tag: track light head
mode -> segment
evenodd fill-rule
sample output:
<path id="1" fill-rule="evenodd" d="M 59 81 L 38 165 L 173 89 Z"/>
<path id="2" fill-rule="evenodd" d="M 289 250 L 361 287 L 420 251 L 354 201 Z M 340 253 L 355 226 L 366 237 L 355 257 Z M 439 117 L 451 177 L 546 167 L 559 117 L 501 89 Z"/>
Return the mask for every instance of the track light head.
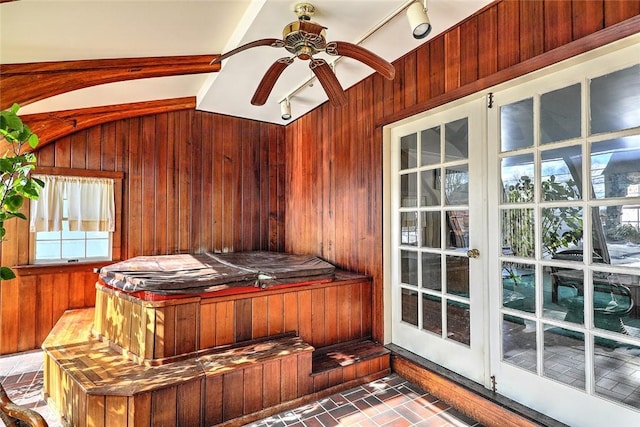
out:
<path id="1" fill-rule="evenodd" d="M 289 120 L 292 118 L 291 113 L 291 106 L 290 104 L 289 99 L 285 99 L 280 103 L 281 113 L 281 118 L 284 120 Z"/>
<path id="2" fill-rule="evenodd" d="M 414 38 L 419 39 L 425 38 L 431 31 L 432 27 L 428 15 L 427 16 L 426 1 L 424 4 L 420 1 L 416 1 L 409 6 L 406 11 L 409 22 Z"/>

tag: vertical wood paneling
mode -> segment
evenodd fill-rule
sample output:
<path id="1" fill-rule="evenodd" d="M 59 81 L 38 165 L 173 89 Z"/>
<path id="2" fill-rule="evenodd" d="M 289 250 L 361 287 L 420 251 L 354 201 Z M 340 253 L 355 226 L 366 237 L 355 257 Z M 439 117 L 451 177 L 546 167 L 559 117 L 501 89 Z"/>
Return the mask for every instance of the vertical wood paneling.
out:
<path id="1" fill-rule="evenodd" d="M 498 71 L 497 59 L 498 55 L 498 45 L 497 36 L 498 32 L 497 25 L 497 6 L 492 6 L 482 14 L 478 16 L 478 35 L 482 34 L 478 41 L 478 78 L 486 77 Z M 468 41 L 465 38 L 465 43 Z"/>
<path id="2" fill-rule="evenodd" d="M 460 86 L 460 74 L 461 68 L 460 59 L 461 55 L 460 48 L 461 50 L 460 41 L 460 27 L 457 27 L 446 33 L 444 38 L 445 44 L 445 90 L 450 91 L 456 89 Z"/>
<path id="3" fill-rule="evenodd" d="M 281 404 L 281 384 L 278 380 L 281 376 L 281 360 L 279 359 L 267 361 L 263 365 L 263 383 L 268 385 L 263 395 L 262 405 L 266 408 Z"/>
<path id="4" fill-rule="evenodd" d="M 442 94 L 445 92 L 445 53 L 444 36 L 441 35 L 433 39 L 430 44 L 430 94 L 432 98 Z"/>
<path id="5" fill-rule="evenodd" d="M 122 236 L 114 239 L 114 256 L 128 257 L 152 253 L 173 253 L 200 250 L 220 251 L 232 248 L 311 251 L 342 267 L 373 275 L 372 307 L 381 307 L 382 252 L 381 131 L 373 126 L 414 102 L 420 103 L 439 96 L 457 86 L 472 83 L 527 59 L 549 51 L 640 13 L 640 1 L 626 0 L 499 1 L 461 25 L 431 39 L 406 58 L 395 62 L 398 78 L 394 83 L 375 75 L 347 92 L 351 104 L 339 110 L 325 104 L 285 127 L 195 111 L 172 112 L 145 118 L 126 119 L 78 132 L 37 150 L 39 165 L 125 171 L 122 196 Z M 51 293 L 51 303 L 36 314 L 38 341 L 58 315 L 72 304 L 90 303 L 85 282 L 78 288 L 76 274 L 37 278 L 37 305 Z M 0 353 L 17 352 L 18 340 L 15 329 L 20 315 L 13 302 L 23 292 L 19 281 L 0 283 Z M 2 265 L 17 265 L 25 259 L 25 235 L 2 244 Z M 225 322 L 224 313 L 233 315 L 233 307 L 217 307 L 215 318 Z M 310 299 L 300 295 L 299 316 L 304 317 L 303 310 L 311 310 Z M 459 66 L 444 53 L 459 44 Z M 149 132 L 155 137 L 150 164 L 146 163 Z M 23 227 L 7 223 L 9 235 L 24 234 Z M 379 335 L 382 321 L 377 320 L 373 332 Z M 310 334 L 311 325 L 301 324 L 301 330 Z M 260 210 L 259 225 L 253 212 Z M 411 88 L 415 68 L 415 92 Z M 234 338 L 216 337 L 216 342 Z"/>
<path id="6" fill-rule="evenodd" d="M 281 126 L 193 111 L 156 114 L 140 118 L 126 119 L 83 130 L 45 146 L 36 153 L 39 165 L 125 172 L 123 190 L 114 194 L 118 200 L 116 215 L 123 220 L 113 239 L 113 258 L 118 259 L 140 255 L 169 254 L 183 252 L 219 251 L 230 248 L 235 244 L 241 249 L 282 250 L 284 245 L 284 158 L 281 146 L 284 133 Z M 61 313 L 70 308 L 80 308 L 93 305 L 95 301 L 95 275 L 65 273 L 59 277 L 52 275 L 30 276 L 26 284 L 2 285 L 6 294 L 33 301 L 35 321 L 31 321 L 19 322 L 17 305 L 8 298 L 0 299 L 0 337 L 6 337 L 0 347 L 0 354 L 17 352 L 36 336 L 32 348 L 38 348 Z M 28 262 L 28 222 L 11 221 L 6 224 L 10 236 L 22 236 L 3 243 L 1 265 L 20 265 Z M 20 343 L 13 327 L 25 328 Z M 221 145 L 224 136 L 227 144 Z"/>
<path id="7" fill-rule="evenodd" d="M 520 59 L 520 2 L 516 1 L 503 1 L 497 4 L 498 54 L 498 60 L 497 62 L 498 70 L 502 70 L 518 63 Z"/>
<path id="8" fill-rule="evenodd" d="M 479 67 L 478 62 L 479 51 L 478 46 L 478 17 L 473 17 L 461 25 L 460 30 L 460 56 L 459 60 L 460 72 L 460 86 L 477 80 Z"/>
<path id="9" fill-rule="evenodd" d="M 268 319 L 269 313 L 268 297 L 260 297 L 252 298 L 252 334 L 253 338 L 258 338 L 268 336 L 269 327 L 269 323 Z"/>
<path id="10" fill-rule="evenodd" d="M 177 403 L 178 399 L 177 394 L 177 387 L 168 387 L 163 389 L 159 389 L 152 392 L 151 405 L 152 403 L 152 425 L 157 426 L 169 426 L 176 425 L 176 421 Z M 108 425 L 124 425 L 122 424 L 112 424 L 108 423 Z"/>
<path id="11" fill-rule="evenodd" d="M 416 70 L 417 82 L 416 86 L 417 98 L 417 103 L 424 102 L 430 98 L 431 77 L 430 74 L 430 44 L 425 44 L 416 50 Z M 379 86 L 383 83 L 382 77 L 378 76 L 374 78 L 374 86 L 376 89 L 374 92 L 374 106 L 379 109 L 376 115 L 381 119 L 385 113 L 381 107 L 384 105 L 383 98 L 383 92 Z"/>
<path id="12" fill-rule="evenodd" d="M 640 0 L 608 0 L 604 2 L 604 20 L 605 26 L 610 26 L 623 21 L 636 15 L 640 14 Z"/>
<path id="13" fill-rule="evenodd" d="M 223 382 L 222 393 L 223 399 L 222 403 L 223 409 L 223 419 L 226 421 L 241 416 L 243 412 L 244 402 L 244 392 L 243 369 L 235 370 L 223 375 Z"/>
<path id="14" fill-rule="evenodd" d="M 371 125 L 398 116 L 398 110 L 411 110 L 414 89 L 418 105 L 479 81 L 488 79 L 501 70 L 512 67 L 594 32 L 603 27 L 639 15 L 638 0 L 627 2 L 593 0 L 508 0 L 496 2 L 461 24 L 434 37 L 411 53 L 396 61 L 396 80 L 389 82 L 375 75 L 347 90 L 349 104 L 338 111 L 326 103 L 286 127 L 285 142 L 288 173 L 286 224 L 286 249 L 294 252 L 306 250 L 314 244 L 308 241 L 309 236 L 316 236 L 319 255 L 339 266 L 372 275 L 374 286 L 358 295 L 351 295 L 349 310 L 357 310 L 362 318 L 374 318 L 373 328 L 360 331 L 352 329 L 346 331 L 349 337 L 370 333 L 377 339 L 382 339 L 382 245 L 382 156 L 382 130 Z M 320 223 L 306 223 L 310 203 L 298 200 L 309 196 L 304 190 L 321 188 L 322 194 L 312 194 L 323 201 L 324 216 L 319 217 Z M 324 145 L 315 155 L 299 155 L 306 152 L 304 145 Z M 321 173 L 308 174 L 303 172 L 315 170 L 301 163 L 316 163 Z M 410 89 L 410 80 L 415 66 L 416 85 Z M 314 293 L 313 304 L 308 308 L 313 311 L 317 297 Z M 338 325 L 337 335 L 342 336 L 342 325 Z M 316 328 L 317 313 L 310 327 Z M 310 133 L 307 129 L 310 122 L 314 125 Z M 368 184 L 362 186 L 363 175 Z M 346 310 L 340 304 L 336 310 Z M 363 89 L 368 84 L 373 90 Z"/>
<path id="15" fill-rule="evenodd" d="M 520 22 L 527 25 L 520 25 L 520 62 L 541 54 L 544 52 L 544 36 L 545 32 L 544 19 L 544 2 L 541 0 L 533 0 L 520 3 Z"/>
<path id="16" fill-rule="evenodd" d="M 405 107 L 413 106 L 417 101 L 417 53 L 414 51 L 405 56 L 404 71 L 404 81 L 405 85 L 404 90 L 404 103 Z"/>
<path id="17" fill-rule="evenodd" d="M 282 293 L 277 295 L 273 295 L 268 298 L 268 335 L 276 335 L 285 332 L 284 323 L 284 314 L 285 310 L 284 301 L 284 297 Z"/>
<path id="18" fill-rule="evenodd" d="M 573 36 L 574 40 L 596 32 L 604 27 L 604 0 L 573 0 L 572 12 L 573 12 L 572 20 L 573 26 Z"/>
<path id="19" fill-rule="evenodd" d="M 18 351 L 22 351 L 31 349 L 37 346 L 36 336 L 37 320 L 36 311 L 34 310 L 37 300 L 37 277 L 32 276 L 22 280 L 20 286 L 19 308 L 18 325 L 20 325 L 20 332 L 18 338 Z"/>
<path id="20" fill-rule="evenodd" d="M 210 426 L 220 424 L 223 420 L 223 410 L 222 393 L 216 392 L 217 390 L 221 390 L 223 386 L 223 376 L 219 375 L 217 376 L 207 376 L 205 382 L 205 394 L 206 400 L 204 406 L 205 415 L 204 416 L 205 425 Z"/>
<path id="21" fill-rule="evenodd" d="M 572 25 L 569 25 L 572 19 L 572 1 L 545 0 L 544 5 L 545 33 L 545 52 L 569 43 L 573 40 L 573 34 Z"/>
<path id="22" fill-rule="evenodd" d="M 250 299 L 239 299 L 234 302 L 235 324 L 235 342 L 239 342 L 251 339 L 252 327 L 251 325 L 252 321 L 252 305 Z"/>
<path id="23" fill-rule="evenodd" d="M 201 410 L 202 386 L 201 381 L 198 379 L 177 386 L 177 425 L 182 426 L 197 426 L 201 425 Z"/>

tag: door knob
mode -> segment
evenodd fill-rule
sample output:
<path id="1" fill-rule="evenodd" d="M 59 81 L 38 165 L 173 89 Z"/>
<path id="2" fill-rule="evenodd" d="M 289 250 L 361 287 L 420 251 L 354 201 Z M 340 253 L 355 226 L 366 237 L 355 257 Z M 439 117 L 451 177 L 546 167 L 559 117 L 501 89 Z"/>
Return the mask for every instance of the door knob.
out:
<path id="1" fill-rule="evenodd" d="M 478 258 L 480 255 L 480 251 L 477 249 L 471 249 L 467 251 L 467 256 L 470 258 Z"/>

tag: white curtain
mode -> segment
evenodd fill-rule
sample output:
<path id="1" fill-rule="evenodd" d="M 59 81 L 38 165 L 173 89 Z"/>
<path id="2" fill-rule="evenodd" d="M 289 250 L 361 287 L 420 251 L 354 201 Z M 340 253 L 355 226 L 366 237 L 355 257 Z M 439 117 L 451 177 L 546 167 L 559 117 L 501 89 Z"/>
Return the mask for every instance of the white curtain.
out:
<path id="1" fill-rule="evenodd" d="M 115 228 L 115 211 L 113 179 L 59 176 L 47 175 L 33 175 L 45 183 L 45 187 L 41 190 L 39 200 L 31 200 L 31 212 L 30 227 L 31 231 L 61 231 L 63 216 L 63 199 L 67 199 L 68 212 L 66 212 L 70 231 L 108 231 L 113 232 Z"/>

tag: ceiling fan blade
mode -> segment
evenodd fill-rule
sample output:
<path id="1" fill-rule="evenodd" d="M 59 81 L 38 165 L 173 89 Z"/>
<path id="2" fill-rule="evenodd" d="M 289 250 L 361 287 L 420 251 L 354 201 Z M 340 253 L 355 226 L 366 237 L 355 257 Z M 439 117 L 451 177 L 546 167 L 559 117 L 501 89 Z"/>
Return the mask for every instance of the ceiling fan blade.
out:
<path id="1" fill-rule="evenodd" d="M 327 42 L 326 53 L 333 55 L 339 55 L 355 59 L 367 65 L 389 80 L 393 79 L 395 75 L 395 69 L 393 65 L 378 55 L 358 45 L 342 41 Z"/>
<path id="2" fill-rule="evenodd" d="M 268 38 L 264 39 L 260 39 L 243 45 L 226 53 L 221 55 L 217 58 L 212 61 L 211 64 L 215 64 L 220 62 L 225 59 L 235 54 L 250 48 L 261 46 L 284 47 L 284 43 L 282 40 L 274 38 Z"/>
<path id="3" fill-rule="evenodd" d="M 330 101 L 334 107 L 339 107 L 347 103 L 347 97 L 339 82 L 328 63 L 323 59 L 311 59 L 309 66 L 316 76 L 327 94 Z"/>
<path id="4" fill-rule="evenodd" d="M 275 63 L 274 62 L 264 75 L 255 92 L 251 101 L 251 104 L 257 106 L 264 105 L 277 80 L 282 73 L 289 65 L 293 63 L 293 58 L 287 57 L 278 59 Z"/>

